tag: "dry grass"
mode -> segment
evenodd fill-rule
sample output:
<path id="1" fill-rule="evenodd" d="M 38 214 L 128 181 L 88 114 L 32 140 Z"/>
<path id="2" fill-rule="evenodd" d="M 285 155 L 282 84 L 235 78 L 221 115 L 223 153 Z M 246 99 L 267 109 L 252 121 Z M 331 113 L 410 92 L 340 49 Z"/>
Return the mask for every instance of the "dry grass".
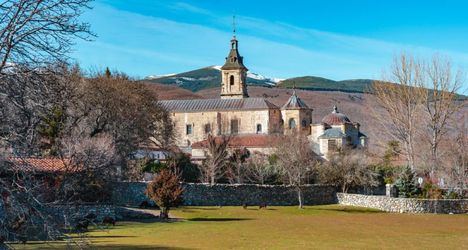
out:
<path id="1" fill-rule="evenodd" d="M 314 206 L 299 210 L 295 207 L 270 207 L 266 209 L 250 208 L 245 210 L 241 207 L 190 207 L 182 208 L 172 211 L 172 215 L 184 219 L 168 223 L 152 222 L 122 222 L 109 231 L 98 231 L 90 233 L 91 240 L 100 249 L 153 249 L 157 248 L 218 249 L 234 248 L 239 249 L 300 249 L 304 248 L 351 249 L 468 249 L 468 215 L 440 215 L 428 214 L 420 215 L 384 213 L 374 210 L 334 205 L 328 206 Z M 25 247 L 30 249 L 45 246 L 32 244 Z M 51 244 L 50 247 L 61 248 L 56 244 Z"/>

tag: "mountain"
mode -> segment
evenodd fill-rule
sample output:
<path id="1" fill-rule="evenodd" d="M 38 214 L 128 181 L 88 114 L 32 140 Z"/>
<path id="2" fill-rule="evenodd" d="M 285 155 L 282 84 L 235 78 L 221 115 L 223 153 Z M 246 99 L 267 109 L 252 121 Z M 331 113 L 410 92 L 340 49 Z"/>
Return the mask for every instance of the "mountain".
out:
<path id="1" fill-rule="evenodd" d="M 335 91 L 350 92 L 363 93 L 368 92 L 373 81 L 374 80 L 368 79 L 358 79 L 338 81 L 331 80 L 326 78 L 311 76 L 305 76 L 299 77 L 291 78 L 281 81 L 277 84 L 277 87 L 282 88 L 290 88 L 295 87 L 300 89 L 322 91 Z"/>
<path id="2" fill-rule="evenodd" d="M 211 66 L 195 70 L 176 74 L 172 74 L 160 76 L 150 76 L 145 79 L 146 82 L 165 84 L 176 85 L 182 88 L 190 90 L 195 92 L 200 90 L 217 87 L 220 85 L 221 81 L 220 66 Z M 247 77 L 247 85 L 266 86 L 273 86 L 277 84 L 281 79 L 269 78 L 256 73 L 248 72 Z"/>

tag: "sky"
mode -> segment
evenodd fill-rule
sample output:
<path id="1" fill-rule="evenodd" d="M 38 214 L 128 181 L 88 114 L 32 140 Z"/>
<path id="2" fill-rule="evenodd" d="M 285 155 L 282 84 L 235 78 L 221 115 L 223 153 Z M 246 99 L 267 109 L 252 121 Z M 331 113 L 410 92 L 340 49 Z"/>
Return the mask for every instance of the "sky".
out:
<path id="1" fill-rule="evenodd" d="M 328 1 L 310 1 L 286 0 L 280 1 L 226 0 L 180 1 L 158 0 L 98 0 L 92 3 L 92 8 L 83 14 L 82 19 L 91 25 L 91 30 L 97 35 L 91 42 L 77 41 L 72 57 L 85 68 L 101 69 L 106 67 L 124 72 L 133 77 L 142 78 L 148 76 L 183 72 L 213 65 L 222 65 L 228 52 L 232 35 L 232 16 L 236 15 L 236 35 L 239 41 L 239 50 L 249 71 L 271 77 L 285 78 L 309 75 L 325 77 L 336 80 L 366 78 L 379 79 L 392 62 L 393 57 L 404 52 L 423 58 L 429 58 L 436 53 L 449 57 L 457 68 L 468 71 L 468 1 L 397 0 L 389 1 L 358 0 Z"/>

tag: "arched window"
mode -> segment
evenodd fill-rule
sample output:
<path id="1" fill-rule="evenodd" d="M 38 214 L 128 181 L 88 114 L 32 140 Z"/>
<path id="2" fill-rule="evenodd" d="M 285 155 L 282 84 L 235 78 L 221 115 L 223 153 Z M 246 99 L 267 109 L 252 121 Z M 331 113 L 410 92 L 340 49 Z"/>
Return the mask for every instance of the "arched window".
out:
<path id="1" fill-rule="evenodd" d="M 261 124 L 257 124 L 256 127 L 256 131 L 257 135 L 258 133 L 262 133 L 262 125 Z"/>
<path id="2" fill-rule="evenodd" d="M 232 74 L 230 77 L 230 85 L 234 85 L 234 77 Z"/>
<path id="3" fill-rule="evenodd" d="M 294 118 L 290 118 L 289 121 L 289 129 L 293 129 L 296 128 L 296 123 Z"/>
<path id="4" fill-rule="evenodd" d="M 302 120 L 302 127 L 306 127 L 307 125 L 307 121 L 306 120 Z"/>

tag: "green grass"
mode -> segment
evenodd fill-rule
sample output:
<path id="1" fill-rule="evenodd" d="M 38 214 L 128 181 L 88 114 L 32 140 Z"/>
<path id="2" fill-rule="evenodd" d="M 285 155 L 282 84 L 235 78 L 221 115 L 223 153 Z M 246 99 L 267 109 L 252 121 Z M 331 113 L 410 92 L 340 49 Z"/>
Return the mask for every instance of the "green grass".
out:
<path id="1" fill-rule="evenodd" d="M 90 239 L 98 249 L 153 249 L 157 248 L 198 249 L 300 249 L 306 248 L 359 249 L 365 248 L 382 249 L 468 249 L 468 215 L 400 214 L 385 213 L 375 210 L 334 205 L 307 207 L 302 210 L 292 207 L 270 207 L 266 210 L 253 207 L 245 210 L 241 207 L 183 207 L 171 212 L 172 216 L 183 218 L 177 221 L 166 223 L 148 221 L 144 222 L 119 222 L 117 226 L 107 231 L 97 231 L 89 233 Z M 60 248 L 64 246 L 59 243 L 45 244 L 31 244 L 20 247 L 30 249 L 47 247 L 52 248 Z"/>

